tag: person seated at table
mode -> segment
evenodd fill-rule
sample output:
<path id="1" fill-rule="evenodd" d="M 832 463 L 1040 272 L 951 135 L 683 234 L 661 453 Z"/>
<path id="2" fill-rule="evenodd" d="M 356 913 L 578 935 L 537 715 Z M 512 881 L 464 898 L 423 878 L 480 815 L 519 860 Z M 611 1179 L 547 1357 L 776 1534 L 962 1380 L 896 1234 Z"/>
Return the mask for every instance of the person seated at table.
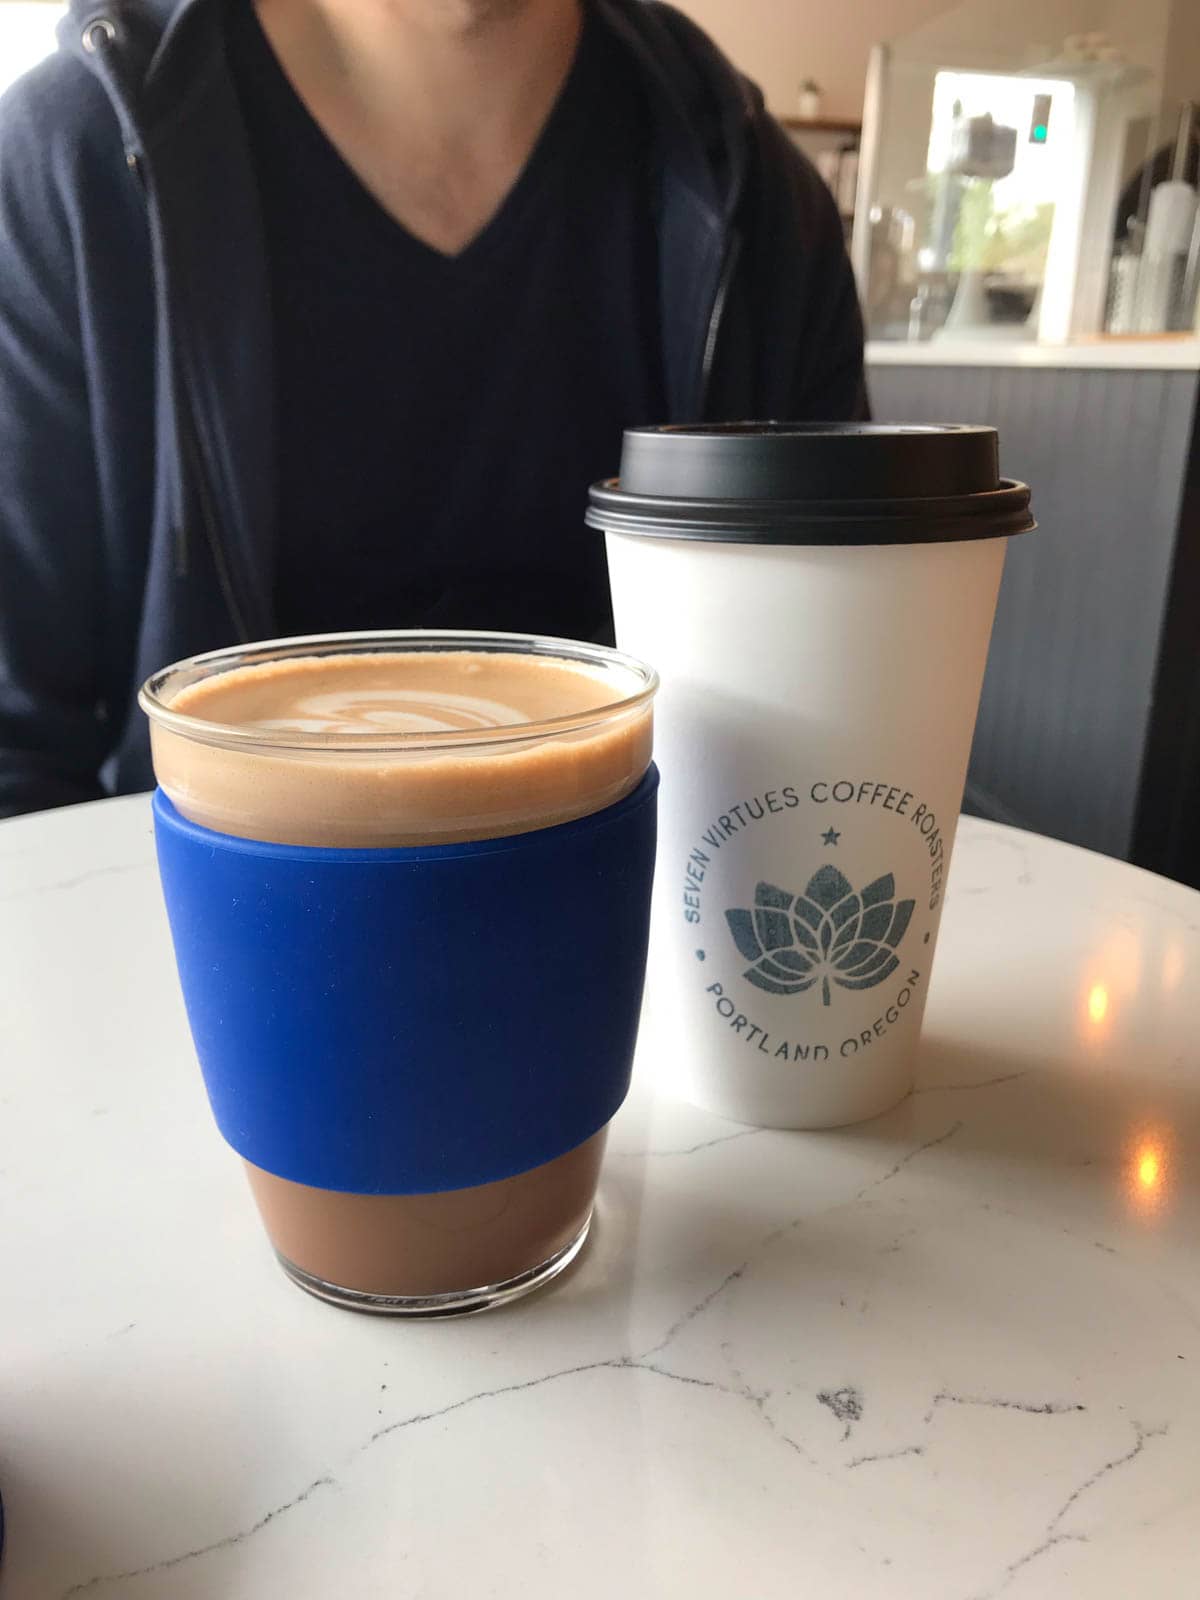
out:
<path id="1" fill-rule="evenodd" d="M 581 527 L 588 482 L 615 472 L 624 425 L 755 416 L 844 419 L 865 415 L 861 322 L 838 215 L 824 184 L 707 36 L 669 6 L 622 0 L 133 0 L 76 0 L 60 29 L 61 51 L 14 86 L 0 107 L 0 816 L 148 787 L 153 782 L 137 684 L 170 660 L 240 640 L 346 629 L 482 626 L 605 639 L 612 632 L 602 540 Z"/>

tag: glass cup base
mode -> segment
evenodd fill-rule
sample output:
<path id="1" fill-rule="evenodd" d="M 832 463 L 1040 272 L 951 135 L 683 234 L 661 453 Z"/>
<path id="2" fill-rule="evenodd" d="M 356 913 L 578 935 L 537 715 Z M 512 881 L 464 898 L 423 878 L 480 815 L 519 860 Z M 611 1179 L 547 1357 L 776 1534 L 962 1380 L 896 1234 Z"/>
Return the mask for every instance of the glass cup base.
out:
<path id="1" fill-rule="evenodd" d="M 561 1274 L 578 1256 L 588 1238 L 592 1217 L 590 1211 L 580 1230 L 565 1246 L 540 1264 L 502 1282 L 464 1290 L 423 1296 L 385 1295 L 335 1285 L 307 1272 L 276 1251 L 277 1258 L 287 1276 L 299 1287 L 315 1297 L 342 1308 L 371 1314 L 429 1320 L 470 1315 L 507 1304 L 539 1289 Z"/>

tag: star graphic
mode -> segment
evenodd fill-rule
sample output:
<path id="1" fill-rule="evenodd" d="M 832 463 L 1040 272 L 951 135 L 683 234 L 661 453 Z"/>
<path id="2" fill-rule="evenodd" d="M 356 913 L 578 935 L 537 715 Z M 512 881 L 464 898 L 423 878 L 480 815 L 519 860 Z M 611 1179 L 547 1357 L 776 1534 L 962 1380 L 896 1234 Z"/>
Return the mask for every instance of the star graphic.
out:
<path id="1" fill-rule="evenodd" d="M 827 845 L 837 845 L 840 839 L 840 833 L 832 827 L 822 835 L 823 844 Z"/>

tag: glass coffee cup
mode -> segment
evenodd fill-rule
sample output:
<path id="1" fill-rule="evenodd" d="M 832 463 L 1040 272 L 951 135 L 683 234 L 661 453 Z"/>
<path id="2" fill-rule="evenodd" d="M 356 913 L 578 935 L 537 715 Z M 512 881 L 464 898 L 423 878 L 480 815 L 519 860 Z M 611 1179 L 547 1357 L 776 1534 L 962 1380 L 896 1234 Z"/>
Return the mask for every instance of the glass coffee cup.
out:
<path id="1" fill-rule="evenodd" d="M 353 1308 L 428 1317 L 481 1309 L 539 1287 L 572 1261 L 587 1236 L 608 1123 L 627 1091 L 643 981 L 654 848 L 657 775 L 651 763 L 655 672 L 620 652 L 568 641 L 506 634 L 395 632 L 284 641 L 211 653 L 164 669 L 142 689 L 159 788 L 154 807 L 160 867 L 189 1019 L 219 1129 L 243 1159 L 266 1230 L 287 1275 L 313 1294 Z"/>

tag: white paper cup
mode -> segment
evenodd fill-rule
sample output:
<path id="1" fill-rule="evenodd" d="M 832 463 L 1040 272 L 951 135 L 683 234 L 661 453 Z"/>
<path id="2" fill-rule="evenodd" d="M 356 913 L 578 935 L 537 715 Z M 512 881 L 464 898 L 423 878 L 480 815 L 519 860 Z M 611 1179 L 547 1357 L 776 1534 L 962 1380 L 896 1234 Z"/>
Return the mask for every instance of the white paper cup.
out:
<path id="1" fill-rule="evenodd" d="M 716 428 L 633 430 L 626 435 L 621 479 L 593 487 L 589 523 L 606 531 L 617 636 L 622 649 L 654 661 L 662 677 L 656 737 L 662 775 L 659 851 L 648 995 L 661 1049 L 680 1093 L 720 1115 L 763 1126 L 820 1128 L 855 1122 L 883 1112 L 909 1092 L 1007 536 L 1033 527 L 1025 486 L 999 480 L 993 429 L 743 424 Z"/>

